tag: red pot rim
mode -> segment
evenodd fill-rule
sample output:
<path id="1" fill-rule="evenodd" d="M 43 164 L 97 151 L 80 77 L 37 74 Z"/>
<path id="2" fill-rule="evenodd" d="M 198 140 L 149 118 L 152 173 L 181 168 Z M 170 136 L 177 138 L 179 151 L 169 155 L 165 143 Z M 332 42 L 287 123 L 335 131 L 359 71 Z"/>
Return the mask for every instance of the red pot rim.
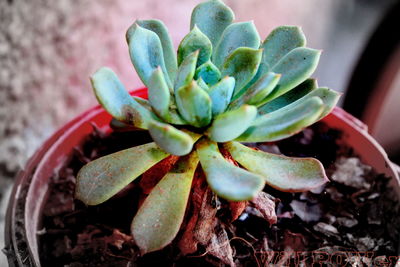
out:
<path id="1" fill-rule="evenodd" d="M 18 174 L 10 199 L 6 217 L 5 240 L 8 259 L 10 266 L 26 266 L 26 258 L 30 260 L 32 265 L 40 266 L 37 244 L 36 232 L 39 222 L 41 206 L 36 204 L 42 202 L 47 192 L 47 181 L 54 169 L 60 167 L 68 158 L 67 154 L 72 151 L 71 144 L 78 144 L 93 130 L 92 123 L 96 124 L 106 131 L 110 130 L 108 125 L 112 117 L 99 106 L 90 109 L 66 124 L 48 139 L 31 158 L 23 171 Z M 344 132 L 343 138 L 346 144 L 351 145 L 364 162 L 372 166 L 379 172 L 392 177 L 392 184 L 400 196 L 400 184 L 395 165 L 391 163 L 382 147 L 368 134 L 366 125 L 340 108 L 336 107 L 331 114 L 323 119 L 329 126 L 333 125 Z M 135 96 L 147 98 L 147 88 L 142 88 L 131 92 Z M 38 179 L 39 174 L 48 173 L 47 179 Z M 55 152 L 68 152 L 60 157 L 54 157 Z M 14 235 L 22 230 L 22 240 Z"/>

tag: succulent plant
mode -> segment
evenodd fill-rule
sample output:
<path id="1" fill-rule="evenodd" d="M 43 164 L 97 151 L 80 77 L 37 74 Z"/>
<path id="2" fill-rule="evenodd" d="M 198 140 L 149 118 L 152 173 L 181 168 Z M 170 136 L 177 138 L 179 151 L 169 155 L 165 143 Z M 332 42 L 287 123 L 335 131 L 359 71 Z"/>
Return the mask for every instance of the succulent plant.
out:
<path id="1" fill-rule="evenodd" d="M 314 158 L 293 158 L 264 152 L 247 147 L 242 142 L 270 142 L 287 138 L 324 117 L 333 109 L 339 97 L 338 93 L 327 88 L 317 86 L 316 80 L 309 78 L 316 68 L 321 51 L 305 47 L 306 39 L 300 28 L 292 26 L 281 26 L 272 31 L 262 43 L 253 22 L 243 22 L 233 23 L 234 17 L 232 10 L 219 0 L 210 0 L 196 6 L 191 17 L 191 30 L 180 43 L 176 57 L 166 26 L 160 20 L 148 20 L 136 21 L 128 30 L 126 35 L 131 59 L 139 76 L 149 91 L 148 101 L 130 95 L 111 69 L 104 67 L 98 70 L 91 78 L 94 93 L 102 106 L 120 123 L 149 131 L 154 142 L 134 147 L 96 159 L 83 167 L 77 177 L 76 197 L 88 205 L 97 205 L 109 199 L 156 164 L 170 155 L 181 156 L 175 165 L 154 188 L 139 209 L 133 220 L 131 229 L 134 240 L 143 254 L 163 248 L 174 239 L 183 220 L 195 171 L 199 163 L 211 188 L 219 197 L 232 201 L 249 200 L 256 196 L 266 184 L 279 190 L 291 192 L 305 191 L 323 185 L 327 180 L 322 164 Z M 219 151 L 223 147 L 241 167 L 225 159 Z"/>

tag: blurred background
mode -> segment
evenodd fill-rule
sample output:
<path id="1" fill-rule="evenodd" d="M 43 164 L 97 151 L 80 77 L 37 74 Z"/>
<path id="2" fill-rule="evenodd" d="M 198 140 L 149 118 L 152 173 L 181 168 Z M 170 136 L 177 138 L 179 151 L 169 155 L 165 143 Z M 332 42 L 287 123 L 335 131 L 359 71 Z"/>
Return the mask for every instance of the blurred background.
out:
<path id="1" fill-rule="evenodd" d="M 190 13 L 199 0 L 149 0 L 145 1 L 131 0 L 73 0 L 34 0 L 30 1 L 0 0 L 0 203 L 0 223 L 3 219 L 8 190 L 16 173 L 43 141 L 59 127 L 78 114 L 96 104 L 88 78 L 100 66 L 109 66 L 117 73 L 128 89 L 135 89 L 142 85 L 131 64 L 125 39 L 125 30 L 137 19 L 157 18 L 163 20 L 168 27 L 176 48 L 189 29 Z M 307 37 L 309 47 L 324 50 L 318 69 L 313 76 L 319 79 L 319 84 L 346 93 L 340 102 L 343 107 L 368 124 L 371 132 L 389 153 L 393 160 L 399 160 L 400 142 L 400 93 L 399 11 L 399 1 L 387 0 L 225 0 L 236 14 L 236 21 L 254 20 L 263 40 L 274 27 L 281 25 L 301 25 Z M 0 224 L 0 247 L 3 241 L 3 228 Z M 5 266 L 3 258 L 0 254 L 0 266 Z"/>

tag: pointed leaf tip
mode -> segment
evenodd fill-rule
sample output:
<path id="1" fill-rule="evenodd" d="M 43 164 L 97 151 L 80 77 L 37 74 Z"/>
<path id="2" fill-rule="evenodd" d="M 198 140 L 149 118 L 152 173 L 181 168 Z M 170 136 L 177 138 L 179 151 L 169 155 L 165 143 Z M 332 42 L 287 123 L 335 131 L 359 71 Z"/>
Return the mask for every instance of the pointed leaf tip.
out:
<path id="1" fill-rule="evenodd" d="M 206 133 L 211 140 L 218 142 L 226 142 L 234 139 L 241 135 L 246 129 L 250 126 L 257 114 L 257 107 L 248 105 L 244 105 L 237 109 L 226 112 L 219 115 L 215 118 L 212 124 Z"/>
<path id="2" fill-rule="evenodd" d="M 152 31 L 142 27 L 135 23 L 136 24 L 130 27 L 127 34 L 130 57 L 133 64 L 140 78 L 144 84 L 148 87 L 150 77 L 154 69 L 160 66 L 164 73 L 168 86 L 172 88 L 172 84 L 170 79 L 165 65 L 163 48 L 161 41 L 159 37 L 156 33 Z"/>
<path id="3" fill-rule="evenodd" d="M 181 156 L 186 155 L 192 151 L 192 148 L 195 141 L 192 137 L 183 131 L 179 130 L 172 126 L 164 123 L 159 122 L 152 120 L 154 121 L 149 122 L 149 132 L 156 144 L 166 152 L 173 155 Z"/>
<path id="4" fill-rule="evenodd" d="M 212 50 L 212 45 L 210 41 L 207 36 L 203 33 L 201 31 L 196 25 L 189 34 L 187 34 L 181 42 L 178 48 L 178 64 L 180 65 L 185 58 L 194 51 L 199 50 L 199 53 L 197 62 L 197 66 L 199 66 L 206 62 L 211 58 Z"/>
<path id="5" fill-rule="evenodd" d="M 235 78 L 235 83 L 234 96 L 239 93 L 244 86 L 252 80 L 256 73 L 260 63 L 262 54 L 262 50 L 244 47 L 239 47 L 229 55 L 226 59 L 221 70 L 222 76 L 231 76 Z"/>
<path id="6" fill-rule="evenodd" d="M 207 92 L 200 87 L 194 80 L 187 85 L 180 87 L 176 92 L 175 96 L 177 105 L 179 112 L 184 119 L 193 126 L 198 128 L 207 126 L 211 121 L 212 116 L 211 109 L 211 101 L 210 97 Z"/>
<path id="7" fill-rule="evenodd" d="M 196 25 L 209 39 L 211 42 L 213 47 L 216 47 L 220 39 L 223 32 L 227 26 L 231 24 L 234 19 L 234 14 L 232 10 L 221 1 L 209 0 L 211 1 L 206 1 L 197 5 L 194 9 L 191 16 L 191 30 Z"/>
<path id="8" fill-rule="evenodd" d="M 260 45 L 260 38 L 254 23 L 250 22 L 238 22 L 230 25 L 225 29 L 222 35 L 221 39 L 215 49 L 213 55 L 213 63 L 221 69 L 224 65 L 225 59 L 234 51 L 239 48 L 249 48 L 258 49 Z"/>
<path id="9" fill-rule="evenodd" d="M 96 205 L 102 203 L 110 198 L 139 176 L 158 162 L 169 155 L 163 151 L 154 143 L 147 144 L 127 149 L 102 157 L 91 162 L 82 167 L 77 176 L 76 190 L 75 194 L 76 198 L 88 205 Z"/>
<path id="10" fill-rule="evenodd" d="M 231 154 L 234 159 L 251 172 L 256 173 L 264 177 L 266 183 L 278 190 L 288 192 L 301 192 L 316 188 L 324 184 L 329 181 L 326 176 L 324 168 L 318 160 L 313 158 L 292 158 L 265 152 L 247 147 L 237 142 L 230 142 L 223 145 Z"/>
<path id="11" fill-rule="evenodd" d="M 96 73 L 91 76 L 91 82 L 96 98 L 105 110 L 118 120 L 133 125 L 138 128 L 147 129 L 147 124 L 149 120 L 156 119 L 156 116 L 149 110 L 144 107 L 133 98 L 129 94 L 115 73 L 110 68 L 104 67 L 99 69 Z"/>
<path id="12" fill-rule="evenodd" d="M 261 176 L 254 174 L 234 165 L 226 160 L 224 158 L 219 151 L 218 146 L 215 142 L 213 142 L 206 138 L 202 138 L 196 145 L 197 152 L 201 163 L 202 168 L 205 172 L 207 181 L 212 190 L 219 196 L 228 200 L 235 201 L 240 201 L 249 200 L 256 196 L 264 187 L 264 180 Z"/>

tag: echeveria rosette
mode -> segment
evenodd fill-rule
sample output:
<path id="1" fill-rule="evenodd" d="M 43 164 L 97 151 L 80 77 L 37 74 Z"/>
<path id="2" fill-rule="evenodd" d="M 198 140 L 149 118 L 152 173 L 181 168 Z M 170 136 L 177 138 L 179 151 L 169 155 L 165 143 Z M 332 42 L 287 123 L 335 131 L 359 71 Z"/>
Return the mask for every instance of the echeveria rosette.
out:
<path id="1" fill-rule="evenodd" d="M 333 109 L 339 97 L 338 93 L 327 88 L 319 87 L 314 79 L 309 78 L 316 68 L 320 55 L 320 51 L 305 47 L 306 40 L 300 28 L 292 26 L 277 27 L 262 43 L 253 22 L 233 23 L 234 17 L 232 10 L 219 0 L 211 0 L 200 4 L 194 9 L 191 19 L 191 30 L 180 44 L 176 55 L 166 27 L 161 21 L 155 20 L 136 21 L 128 30 L 126 36 L 132 62 L 139 76 L 149 91 L 149 101 L 130 96 L 111 68 L 101 68 L 90 78 L 98 101 L 116 119 L 112 122 L 119 127 L 148 130 L 154 142 L 131 148 L 94 160 L 83 167 L 78 174 L 76 197 L 89 205 L 97 205 L 109 199 L 146 171 L 169 155 L 182 156 L 171 171 L 166 174 L 146 199 L 132 221 L 132 235 L 143 254 L 160 249 L 170 243 L 178 232 L 184 216 L 195 168 L 200 163 L 210 187 L 219 196 L 231 201 L 249 200 L 256 196 L 267 184 L 279 190 L 291 192 L 305 191 L 323 185 L 327 180 L 323 167 L 318 160 L 310 158 L 291 158 L 259 151 L 247 147 L 240 142 L 270 142 L 289 137 L 324 117 Z M 241 167 L 235 165 L 223 157 L 218 149 L 222 146 Z"/>

